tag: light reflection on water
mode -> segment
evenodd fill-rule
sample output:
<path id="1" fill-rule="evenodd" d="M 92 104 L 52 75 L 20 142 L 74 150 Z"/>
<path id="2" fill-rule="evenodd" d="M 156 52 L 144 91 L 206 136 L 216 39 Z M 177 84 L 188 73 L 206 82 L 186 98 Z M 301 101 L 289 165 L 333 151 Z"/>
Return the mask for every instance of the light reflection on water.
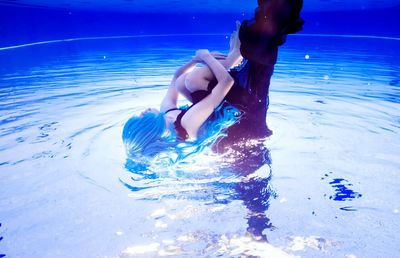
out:
<path id="1" fill-rule="evenodd" d="M 399 82 L 400 62 L 394 57 L 399 56 L 400 47 L 398 42 L 370 39 L 292 37 L 281 51 L 271 86 L 270 108 L 267 121 L 274 134 L 265 141 L 238 149 L 238 155 L 222 157 L 207 151 L 173 167 L 158 166 L 138 167 L 126 160 L 121 138 L 122 126 L 129 117 L 150 106 L 157 107 L 176 67 L 192 56 L 197 47 L 225 51 L 228 43 L 224 36 L 186 36 L 147 40 L 143 38 L 71 42 L 0 51 L 0 161 L 2 189 L 0 196 L 0 219 L 3 239 L 0 244 L 7 256 L 32 256 L 49 257 L 70 255 L 78 257 L 99 256 L 173 255 L 195 257 L 269 254 L 273 257 L 308 256 L 383 255 L 389 257 L 396 253 L 395 239 L 399 226 L 396 222 L 398 212 L 399 153 L 400 149 Z M 365 235 L 369 230 L 374 232 L 374 238 Z M 25 245 L 23 249 L 15 248 L 14 243 Z M 99 248 L 99 241 L 110 243 Z M 33 236 L 26 242 L 26 234 Z M 357 246 L 365 246 L 362 253 Z"/>

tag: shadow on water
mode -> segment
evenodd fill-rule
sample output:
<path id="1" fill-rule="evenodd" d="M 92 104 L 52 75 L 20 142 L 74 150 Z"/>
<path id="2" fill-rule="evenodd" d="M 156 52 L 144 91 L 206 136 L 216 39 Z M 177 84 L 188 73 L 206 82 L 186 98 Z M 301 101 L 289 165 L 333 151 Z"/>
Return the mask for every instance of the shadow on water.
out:
<path id="1" fill-rule="evenodd" d="M 140 200 L 181 199 L 187 199 L 191 201 L 201 201 L 209 205 L 227 205 L 234 201 L 240 201 L 246 209 L 247 232 L 256 239 L 267 241 L 266 229 L 273 230 L 274 228 L 266 213 L 270 205 L 270 199 L 276 197 L 276 193 L 272 189 L 270 183 L 272 177 L 270 153 L 264 144 L 264 140 L 248 140 L 231 145 L 229 155 L 224 154 L 221 160 L 221 154 L 214 154 L 213 166 L 207 166 L 217 168 L 212 174 L 203 173 L 204 166 L 190 162 L 172 171 L 160 171 L 147 164 L 133 161 L 128 159 L 125 164 L 125 169 L 131 173 L 129 181 L 119 180 L 122 184 L 136 195 Z M 193 158 L 201 161 L 202 157 L 193 157 Z M 157 192 L 156 196 L 148 193 L 148 192 Z M 194 172 L 193 167 L 199 168 Z"/>

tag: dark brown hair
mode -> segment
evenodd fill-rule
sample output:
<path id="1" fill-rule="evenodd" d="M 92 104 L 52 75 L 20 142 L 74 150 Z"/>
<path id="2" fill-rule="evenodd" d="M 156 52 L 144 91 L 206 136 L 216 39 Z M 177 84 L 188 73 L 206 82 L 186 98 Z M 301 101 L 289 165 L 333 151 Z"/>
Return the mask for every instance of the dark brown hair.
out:
<path id="1" fill-rule="evenodd" d="M 290 14 L 288 18 L 288 22 L 286 26 L 283 31 L 283 34 L 291 34 L 296 33 L 302 30 L 304 24 L 304 20 L 300 17 L 300 13 L 302 9 L 303 5 L 303 0 L 288 0 L 288 2 L 291 8 Z M 258 0 L 259 2 L 263 0 Z"/>

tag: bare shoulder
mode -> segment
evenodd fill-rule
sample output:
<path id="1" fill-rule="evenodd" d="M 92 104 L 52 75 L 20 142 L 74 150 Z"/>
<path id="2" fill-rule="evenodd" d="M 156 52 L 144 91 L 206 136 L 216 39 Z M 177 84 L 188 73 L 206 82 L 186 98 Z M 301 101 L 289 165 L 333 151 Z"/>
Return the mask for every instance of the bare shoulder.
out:
<path id="1" fill-rule="evenodd" d="M 176 88 L 176 79 L 178 79 L 174 76 L 162 101 L 160 107 L 160 111 L 163 112 L 167 111 L 169 109 L 174 108 L 177 106 L 178 92 Z"/>
<path id="2" fill-rule="evenodd" d="M 190 138 L 195 138 L 197 137 L 197 133 L 199 129 L 202 125 L 212 113 L 214 109 L 212 95 L 211 97 L 211 94 L 205 98 L 201 101 L 191 107 L 183 116 L 181 120 L 182 127 L 186 130 Z"/>

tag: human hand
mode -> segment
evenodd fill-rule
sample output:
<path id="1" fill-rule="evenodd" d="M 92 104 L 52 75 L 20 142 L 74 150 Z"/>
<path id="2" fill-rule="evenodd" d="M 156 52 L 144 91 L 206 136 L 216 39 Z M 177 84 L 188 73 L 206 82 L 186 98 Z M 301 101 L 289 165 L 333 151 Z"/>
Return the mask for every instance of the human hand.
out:
<path id="1" fill-rule="evenodd" d="M 225 60 L 227 57 L 228 56 L 224 54 L 219 52 L 212 52 L 210 53 L 215 59 L 220 60 Z"/>
<path id="2" fill-rule="evenodd" d="M 237 20 L 236 21 L 236 31 L 239 32 L 241 26 L 241 22 Z"/>
<path id="3" fill-rule="evenodd" d="M 200 49 L 196 51 L 195 56 L 191 59 L 194 61 L 200 63 L 204 63 L 203 59 L 207 56 L 211 54 L 210 53 L 209 50 L 205 49 Z"/>
<path id="4" fill-rule="evenodd" d="M 230 50 L 229 52 L 235 51 L 239 51 L 241 43 L 239 37 L 239 32 L 241 24 L 239 21 L 236 21 L 236 30 L 231 34 L 230 41 Z"/>
<path id="5" fill-rule="evenodd" d="M 200 59 L 202 59 L 210 54 L 209 50 L 207 49 L 199 49 L 198 51 L 197 49 L 195 56 L 199 58 Z"/>

